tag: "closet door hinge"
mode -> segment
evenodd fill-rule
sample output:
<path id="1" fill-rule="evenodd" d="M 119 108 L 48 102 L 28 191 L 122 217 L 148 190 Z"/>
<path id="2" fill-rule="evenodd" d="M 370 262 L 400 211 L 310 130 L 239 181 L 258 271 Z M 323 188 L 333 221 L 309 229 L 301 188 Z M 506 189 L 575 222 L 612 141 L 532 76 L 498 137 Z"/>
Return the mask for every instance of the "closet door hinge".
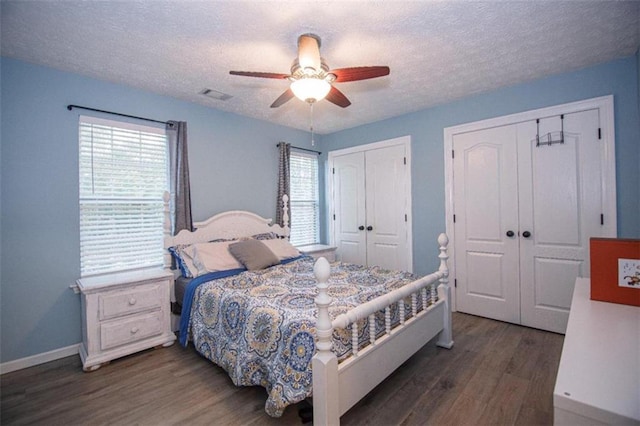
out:
<path id="1" fill-rule="evenodd" d="M 452 150 L 452 158 L 455 158 L 454 150 Z"/>
<path id="2" fill-rule="evenodd" d="M 598 139 L 601 140 L 602 138 L 601 132 L 601 128 L 598 128 Z"/>
<path id="3" fill-rule="evenodd" d="M 405 222 L 408 222 L 408 216 L 406 213 L 404 216 Z"/>
<path id="4" fill-rule="evenodd" d="M 604 225 L 604 216 L 602 213 L 600 216 L 600 224 L 603 225 Z"/>
<path id="5" fill-rule="evenodd" d="M 456 223 L 456 216 L 457 215 L 453 214 L 453 223 Z"/>
<path id="6" fill-rule="evenodd" d="M 335 174 L 335 168 L 332 168 L 332 174 Z"/>
<path id="7" fill-rule="evenodd" d="M 454 288 L 457 288 L 457 279 L 454 279 Z"/>
<path id="8" fill-rule="evenodd" d="M 408 164 L 407 163 L 407 160 L 405 156 L 403 160 L 404 161 L 404 165 Z"/>
<path id="9" fill-rule="evenodd" d="M 334 213 L 333 215 L 333 219 L 335 222 L 336 218 L 336 216 Z"/>

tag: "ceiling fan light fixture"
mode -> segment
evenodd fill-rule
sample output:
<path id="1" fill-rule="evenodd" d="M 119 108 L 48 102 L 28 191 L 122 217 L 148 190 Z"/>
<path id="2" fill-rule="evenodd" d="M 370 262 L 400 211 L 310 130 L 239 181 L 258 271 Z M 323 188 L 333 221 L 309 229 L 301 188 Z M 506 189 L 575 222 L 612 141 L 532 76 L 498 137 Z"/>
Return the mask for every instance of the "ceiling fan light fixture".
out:
<path id="1" fill-rule="evenodd" d="M 331 85 L 324 79 L 313 77 L 307 77 L 292 81 L 290 88 L 296 97 L 306 102 L 311 103 L 324 99 L 331 89 Z"/>

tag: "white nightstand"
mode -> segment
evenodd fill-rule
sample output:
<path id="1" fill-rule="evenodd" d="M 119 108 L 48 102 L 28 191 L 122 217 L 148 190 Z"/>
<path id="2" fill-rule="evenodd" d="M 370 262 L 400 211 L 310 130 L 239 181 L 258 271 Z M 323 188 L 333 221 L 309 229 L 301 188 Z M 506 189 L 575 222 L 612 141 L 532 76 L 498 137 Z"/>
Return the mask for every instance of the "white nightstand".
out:
<path id="1" fill-rule="evenodd" d="M 151 270 L 110 274 L 78 279 L 77 284 L 81 294 L 83 343 L 79 349 L 84 371 L 92 371 L 97 369 L 103 364 L 117 358 L 159 345 L 170 346 L 176 339 L 170 328 L 170 291 L 173 275 L 170 271 L 157 269 Z"/>
<path id="2" fill-rule="evenodd" d="M 336 247 L 320 244 L 311 245 L 296 247 L 301 253 L 311 256 L 317 259 L 321 257 L 325 257 L 329 262 L 334 262 L 336 259 L 335 255 Z"/>

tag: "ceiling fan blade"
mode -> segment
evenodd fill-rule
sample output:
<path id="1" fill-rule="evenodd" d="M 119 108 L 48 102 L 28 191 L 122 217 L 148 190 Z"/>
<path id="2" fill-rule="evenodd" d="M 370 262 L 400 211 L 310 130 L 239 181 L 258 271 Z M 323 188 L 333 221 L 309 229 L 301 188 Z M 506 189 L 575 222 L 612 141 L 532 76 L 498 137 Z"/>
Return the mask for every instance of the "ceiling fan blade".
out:
<path id="1" fill-rule="evenodd" d="M 282 94 L 272 103 L 270 107 L 272 108 L 276 108 L 282 105 L 294 97 L 294 94 L 290 88 L 289 88 Z"/>
<path id="2" fill-rule="evenodd" d="M 345 82 L 362 80 L 380 77 L 389 75 L 390 71 L 389 66 L 366 66 L 364 67 L 354 67 L 331 70 L 330 73 L 336 75 L 336 80 L 333 82 L 339 82 L 337 83 Z"/>
<path id="3" fill-rule="evenodd" d="M 303 70 L 307 68 L 312 68 L 316 71 L 320 71 L 321 67 L 321 61 L 319 47 L 320 49 L 320 38 L 313 34 L 303 34 L 298 39 L 298 63 Z"/>
<path id="4" fill-rule="evenodd" d="M 255 72 L 235 71 L 228 72 L 232 75 L 265 78 L 280 79 L 285 79 L 291 76 L 288 74 L 274 73 L 262 72 Z"/>
<path id="5" fill-rule="evenodd" d="M 343 108 L 345 108 L 352 104 L 345 95 L 340 91 L 332 86 L 328 94 L 325 99 L 332 103 L 333 103 Z"/>

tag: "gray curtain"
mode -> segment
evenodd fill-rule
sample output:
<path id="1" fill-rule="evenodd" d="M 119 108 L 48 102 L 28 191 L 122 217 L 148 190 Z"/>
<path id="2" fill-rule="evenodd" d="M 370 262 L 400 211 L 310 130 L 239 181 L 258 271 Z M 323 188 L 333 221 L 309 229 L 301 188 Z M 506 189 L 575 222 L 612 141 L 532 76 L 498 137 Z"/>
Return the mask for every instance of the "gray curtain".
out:
<path id="1" fill-rule="evenodd" d="M 279 150 L 279 162 L 278 183 L 278 187 L 276 205 L 276 223 L 282 226 L 284 226 L 282 197 L 286 193 L 290 198 L 290 144 L 283 142 L 281 142 L 277 145 Z M 289 227 L 291 223 L 291 212 L 290 203 L 288 205 Z"/>
<path id="2" fill-rule="evenodd" d="M 173 214 L 172 221 L 173 235 L 177 234 L 182 229 L 192 230 L 192 221 L 189 172 L 188 159 L 187 136 L 187 122 L 168 121 L 166 127 L 166 131 L 169 140 L 170 160 L 170 167 L 171 209 Z"/>

